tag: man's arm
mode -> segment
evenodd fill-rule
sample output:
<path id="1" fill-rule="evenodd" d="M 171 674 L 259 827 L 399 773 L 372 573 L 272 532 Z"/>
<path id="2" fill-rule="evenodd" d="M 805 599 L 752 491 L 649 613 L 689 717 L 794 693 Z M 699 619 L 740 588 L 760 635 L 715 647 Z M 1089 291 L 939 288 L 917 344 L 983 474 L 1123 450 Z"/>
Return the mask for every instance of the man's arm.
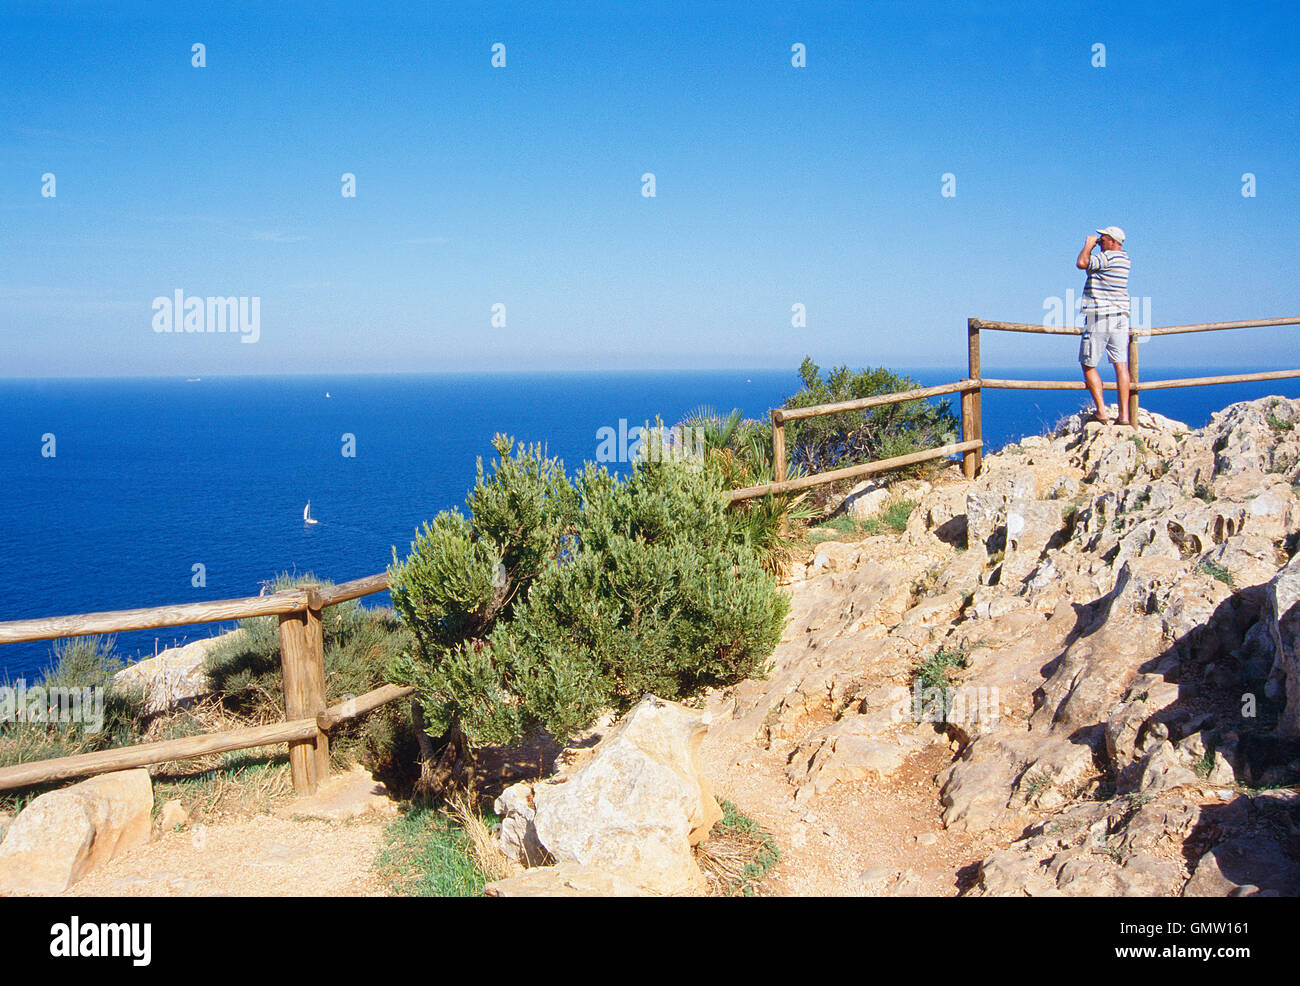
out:
<path id="1" fill-rule="evenodd" d="M 1089 235 L 1086 239 L 1085 244 L 1080 252 L 1076 261 L 1077 268 L 1081 270 L 1087 270 L 1089 256 L 1099 240 L 1098 235 Z"/>

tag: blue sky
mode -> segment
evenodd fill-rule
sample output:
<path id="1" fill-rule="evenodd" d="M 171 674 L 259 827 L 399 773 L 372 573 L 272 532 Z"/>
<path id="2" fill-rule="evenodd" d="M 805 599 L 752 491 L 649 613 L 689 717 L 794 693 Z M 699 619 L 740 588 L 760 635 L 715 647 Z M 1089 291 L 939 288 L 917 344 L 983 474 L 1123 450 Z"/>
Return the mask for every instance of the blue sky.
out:
<path id="1" fill-rule="evenodd" d="M 820 362 L 919 367 L 961 363 L 966 316 L 1040 322 L 1046 300 L 1082 288 L 1073 261 L 1086 233 L 1113 222 L 1128 230 L 1133 295 L 1150 298 L 1153 324 L 1300 314 L 1294 267 L 1300 252 L 1300 61 L 1295 4 L 1110 4 L 742 3 L 317 5 L 220 3 L 39 5 L 14 2 L 0 12 L 0 376 L 147 375 L 527 369 L 792 368 L 808 353 Z M 1163 365 L 1297 366 L 1300 328 L 1174 337 L 1147 343 L 1146 375 Z M 187 294 L 260 297 L 260 338 L 155 333 L 152 300 Z M 985 366 L 1076 366 L 1070 341 L 997 335 L 986 340 Z M 356 198 L 340 195 L 343 173 L 356 174 Z M 807 67 L 791 66 L 792 44 L 806 45 Z M 506 44 L 506 68 L 490 65 L 495 42 Z M 193 43 L 206 45 L 206 67 L 191 67 Z M 793 304 L 806 306 L 807 327 L 791 327 Z M 956 196 L 941 196 L 942 175 L 956 175 Z M 1094 43 L 1106 45 L 1106 67 L 1092 66 Z M 655 174 L 656 197 L 641 195 L 644 173 Z M 56 197 L 41 196 L 44 174 L 55 174 Z M 1245 172 L 1256 175 L 1256 196 L 1241 195 Z M 505 305 L 505 327 L 491 325 L 494 304 Z"/>

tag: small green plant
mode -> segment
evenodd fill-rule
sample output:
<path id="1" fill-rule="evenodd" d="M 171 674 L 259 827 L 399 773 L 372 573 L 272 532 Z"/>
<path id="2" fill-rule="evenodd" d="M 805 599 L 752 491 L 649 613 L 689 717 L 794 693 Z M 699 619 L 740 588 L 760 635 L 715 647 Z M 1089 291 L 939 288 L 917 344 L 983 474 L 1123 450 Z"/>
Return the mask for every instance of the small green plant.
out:
<path id="1" fill-rule="evenodd" d="M 954 686 L 960 678 L 960 673 L 969 666 L 969 656 L 965 650 L 956 648 L 942 648 L 915 667 L 912 680 L 922 689 L 922 700 L 926 705 L 928 714 L 932 713 L 940 721 L 945 721 L 952 707 Z M 942 708 L 929 709 L 936 691 L 942 704 Z"/>
<path id="2" fill-rule="evenodd" d="M 1044 773 L 1040 772 L 1026 778 L 1023 788 L 1027 801 L 1032 801 L 1052 786 L 1052 779 Z"/>
<path id="3" fill-rule="evenodd" d="M 33 688 L 60 688 L 76 693 L 79 704 L 89 698 L 89 710 L 74 718 L 75 707 L 71 702 L 48 711 L 60 721 L 32 721 L 0 720 L 0 767 L 105 750 L 136 743 L 145 721 L 142 690 L 115 684 L 113 677 L 125 664 L 116 654 L 113 638 L 93 636 L 58 640 L 52 647 L 52 661 L 39 681 L 24 680 L 31 699 Z M 0 809 L 16 811 L 51 785 L 0 792 Z M 102 708 L 98 703 L 95 690 L 102 689 Z M 16 683 L 4 678 L 0 685 L 14 687 Z"/>
<path id="4" fill-rule="evenodd" d="M 1208 743 L 1206 746 L 1206 752 L 1199 762 L 1195 764 L 1194 769 L 1197 774 L 1203 778 L 1207 778 L 1214 769 L 1216 758 L 1214 744 Z"/>
<path id="5" fill-rule="evenodd" d="M 807 536 L 808 540 L 814 544 L 829 540 L 835 540 L 844 534 L 852 539 L 867 536 L 871 533 L 866 523 L 846 514 L 831 518 L 808 529 Z"/>
<path id="6" fill-rule="evenodd" d="M 813 544 L 834 538 L 836 534 L 845 534 L 859 538 L 864 537 L 903 533 L 917 504 L 914 500 L 903 499 L 892 501 L 875 516 L 860 521 L 845 514 L 832 518 L 809 529 L 808 538 Z"/>
<path id="7" fill-rule="evenodd" d="M 1276 434 L 1283 434 L 1292 430 L 1295 426 L 1295 420 L 1280 418 L 1271 410 L 1267 417 L 1267 422 L 1271 430 Z"/>
<path id="8" fill-rule="evenodd" d="M 1230 588 L 1235 587 L 1235 580 L 1230 570 L 1221 564 L 1204 558 L 1197 566 L 1198 570 L 1221 582 Z"/>
<path id="9" fill-rule="evenodd" d="M 1207 503 L 1213 502 L 1214 498 L 1211 488 L 1204 484 L 1197 484 L 1194 489 L 1193 496 Z"/>
<path id="10" fill-rule="evenodd" d="M 916 501 L 904 499 L 889 504 L 878 519 L 884 528 L 895 533 L 901 533 L 905 531 L 911 515 L 917 505 Z"/>

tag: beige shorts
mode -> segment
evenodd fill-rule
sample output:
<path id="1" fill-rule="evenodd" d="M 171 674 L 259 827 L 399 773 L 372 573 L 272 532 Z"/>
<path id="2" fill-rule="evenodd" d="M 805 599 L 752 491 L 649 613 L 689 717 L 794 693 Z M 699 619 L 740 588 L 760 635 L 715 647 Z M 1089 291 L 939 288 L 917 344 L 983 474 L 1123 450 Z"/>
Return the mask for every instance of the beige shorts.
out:
<path id="1" fill-rule="evenodd" d="M 1086 368 L 1097 367 L 1103 350 L 1110 363 L 1126 364 L 1129 339 L 1129 315 L 1121 313 L 1107 313 L 1101 314 L 1085 313 L 1085 328 L 1082 334 L 1078 361 Z"/>

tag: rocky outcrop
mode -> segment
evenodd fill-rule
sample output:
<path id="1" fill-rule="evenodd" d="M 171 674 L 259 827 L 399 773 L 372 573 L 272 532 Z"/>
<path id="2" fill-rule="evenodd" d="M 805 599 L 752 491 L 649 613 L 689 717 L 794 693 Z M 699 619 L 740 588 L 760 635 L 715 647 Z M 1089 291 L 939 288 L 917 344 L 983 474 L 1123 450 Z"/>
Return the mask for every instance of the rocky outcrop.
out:
<path id="1" fill-rule="evenodd" d="M 1270 581 L 1266 590 L 1266 606 L 1263 622 L 1273 649 L 1274 659 L 1270 677 L 1275 686 L 1275 693 L 1286 697 L 1278 728 L 1285 736 L 1300 737 L 1300 554 L 1296 554 Z"/>
<path id="2" fill-rule="evenodd" d="M 0 894 L 57 894 L 65 890 L 88 870 L 151 840 L 152 784 L 147 770 L 139 769 L 105 774 L 60 790 L 44 793 L 27 805 L 9 826 L 0 845 Z"/>
<path id="3" fill-rule="evenodd" d="M 508 896 L 561 892 L 567 886 L 574 894 L 635 891 L 659 895 L 699 893 L 704 887 L 704 875 L 695 861 L 693 847 L 705 839 L 722 814 L 708 781 L 700 772 L 696 755 L 709 723 L 698 711 L 648 695 L 608 732 L 577 767 L 536 785 L 514 784 L 495 802 L 502 817 L 501 841 L 507 855 L 528 866 L 553 859 L 557 866 L 544 866 L 490 886 L 491 895 Z"/>
<path id="4" fill-rule="evenodd" d="M 1300 401 L 1268 398 L 1227 407 L 1199 431 L 1143 410 L 1137 429 L 1097 425 L 1076 414 L 1049 436 L 1034 437 L 985 458 L 981 476 L 967 482 L 955 467 L 921 492 L 904 534 L 818 545 L 790 577 L 791 616 L 766 680 L 745 682 L 712 699 L 715 735 L 734 735 L 785 758 L 792 807 L 800 810 L 834 790 L 862 792 L 864 805 L 906 765 L 939 745 L 947 751 L 935 778 L 943 825 L 952 833 L 1005 832 L 1008 849 L 985 858 L 974 893 L 1167 894 L 1285 892 L 1292 870 L 1274 865 L 1282 855 L 1297 859 L 1299 819 L 1272 803 L 1273 829 L 1257 821 L 1259 798 L 1239 793 L 1242 786 L 1293 784 L 1300 779 L 1300 497 Z M 868 513 L 898 494 L 879 484 L 856 489 L 842 509 Z M 934 675 L 948 676 L 947 713 L 909 692 Z"/>
<path id="5" fill-rule="evenodd" d="M 115 685 L 139 690 L 143 693 L 144 711 L 149 714 L 162 712 L 180 703 L 209 694 L 212 689 L 205 668 L 206 658 L 216 646 L 241 630 L 234 630 L 229 633 L 195 641 L 180 647 L 165 650 L 153 657 L 144 659 L 118 672 L 113 679 Z"/>

